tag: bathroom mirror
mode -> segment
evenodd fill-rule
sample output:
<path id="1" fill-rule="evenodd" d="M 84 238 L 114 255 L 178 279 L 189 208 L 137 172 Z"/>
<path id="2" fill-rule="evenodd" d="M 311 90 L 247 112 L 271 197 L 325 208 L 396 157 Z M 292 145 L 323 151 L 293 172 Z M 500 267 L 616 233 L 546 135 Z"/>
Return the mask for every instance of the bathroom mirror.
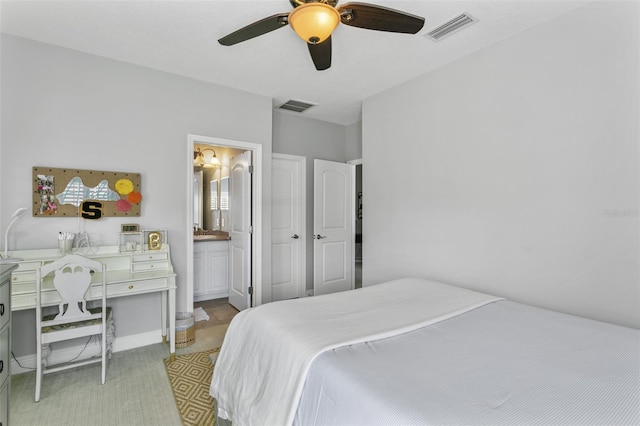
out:
<path id="1" fill-rule="evenodd" d="M 203 172 L 200 170 L 194 170 L 193 179 L 193 225 L 194 228 L 203 228 L 203 207 L 202 203 L 203 197 L 203 189 L 202 182 Z"/>
<path id="2" fill-rule="evenodd" d="M 218 202 L 219 198 L 218 194 L 219 167 L 209 167 L 205 168 L 201 167 L 194 167 L 194 174 L 193 200 L 194 204 L 194 228 L 201 230 L 216 230 L 220 228 L 216 226 L 217 220 L 217 213 L 219 209 Z"/>

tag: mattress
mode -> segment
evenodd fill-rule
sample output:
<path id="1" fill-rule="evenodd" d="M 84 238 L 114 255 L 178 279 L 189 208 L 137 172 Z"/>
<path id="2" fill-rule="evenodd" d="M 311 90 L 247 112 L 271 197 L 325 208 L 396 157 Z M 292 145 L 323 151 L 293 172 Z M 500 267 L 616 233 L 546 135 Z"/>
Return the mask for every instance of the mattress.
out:
<path id="1" fill-rule="evenodd" d="M 320 354 L 310 367 L 295 416 L 294 424 L 301 425 L 525 425 L 640 425 L 640 331 L 554 312 L 504 300 L 485 305 L 445 320 L 393 337 L 337 348 Z"/>

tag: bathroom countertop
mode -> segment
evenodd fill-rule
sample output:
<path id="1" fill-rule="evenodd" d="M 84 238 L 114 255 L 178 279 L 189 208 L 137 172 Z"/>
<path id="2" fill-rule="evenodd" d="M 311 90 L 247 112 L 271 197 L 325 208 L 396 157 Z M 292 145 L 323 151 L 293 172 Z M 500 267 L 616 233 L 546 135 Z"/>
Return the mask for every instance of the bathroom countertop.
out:
<path id="1" fill-rule="evenodd" d="M 225 241 L 229 240 L 229 238 L 228 233 L 215 233 L 217 234 L 213 234 L 195 235 L 193 237 L 193 241 L 195 242 L 208 241 Z"/>

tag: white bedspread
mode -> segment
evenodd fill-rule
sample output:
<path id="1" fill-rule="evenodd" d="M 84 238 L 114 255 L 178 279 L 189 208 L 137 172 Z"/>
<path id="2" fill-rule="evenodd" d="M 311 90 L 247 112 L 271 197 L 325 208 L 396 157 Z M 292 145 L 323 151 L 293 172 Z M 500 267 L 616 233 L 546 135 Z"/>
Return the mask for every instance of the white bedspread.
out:
<path id="1" fill-rule="evenodd" d="M 640 331 L 503 300 L 419 329 L 386 339 L 343 347 L 321 353 L 310 367 L 293 424 L 308 426 L 331 425 L 367 426 L 399 425 L 534 426 L 640 425 Z"/>
<path id="2" fill-rule="evenodd" d="M 293 420 L 308 370 L 313 360 L 322 352 L 342 346 L 394 336 L 449 318 L 500 299 L 495 297 L 428 280 L 406 278 L 352 291 L 308 298 L 271 303 L 241 312 L 233 320 L 228 330 L 215 367 L 210 390 L 217 403 L 219 416 L 231 420 L 235 426 L 254 425 L 291 425 Z"/>

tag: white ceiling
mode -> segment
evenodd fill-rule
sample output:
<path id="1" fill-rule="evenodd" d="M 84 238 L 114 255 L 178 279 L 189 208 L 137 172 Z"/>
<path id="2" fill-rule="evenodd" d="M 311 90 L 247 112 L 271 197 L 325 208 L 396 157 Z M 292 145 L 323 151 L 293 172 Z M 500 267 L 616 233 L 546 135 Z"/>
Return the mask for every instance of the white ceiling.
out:
<path id="1" fill-rule="evenodd" d="M 418 0 L 372 0 L 368 2 L 425 17 L 425 27 L 416 35 L 386 33 L 339 25 L 333 34 L 333 51 L 332 68 L 316 72 L 305 44 L 290 28 L 283 28 L 230 47 L 220 46 L 217 40 L 231 32 L 264 17 L 292 10 L 288 0 L 122 1 L 59 1 L 1 0 L 0 7 L 2 32 L 239 89 L 271 97 L 276 106 L 291 98 L 319 104 L 302 113 L 307 117 L 340 124 L 350 124 L 360 120 L 362 100 L 580 6 L 587 1 L 545 0 L 454 1 Z M 464 30 L 436 43 L 422 35 L 462 12 L 466 12 L 479 21 Z"/>

